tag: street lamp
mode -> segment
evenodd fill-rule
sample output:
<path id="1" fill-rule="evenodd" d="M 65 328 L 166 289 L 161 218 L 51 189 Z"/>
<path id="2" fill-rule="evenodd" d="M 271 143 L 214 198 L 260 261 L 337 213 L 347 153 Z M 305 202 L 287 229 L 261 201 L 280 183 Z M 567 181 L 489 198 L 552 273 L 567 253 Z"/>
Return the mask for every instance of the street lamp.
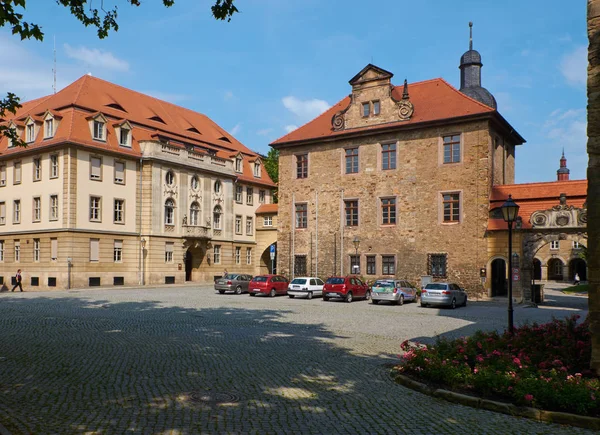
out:
<path id="1" fill-rule="evenodd" d="M 508 228 L 508 259 L 509 263 L 508 308 L 508 325 L 509 333 L 512 335 L 514 331 L 513 318 L 512 291 L 512 225 L 516 220 L 518 215 L 519 207 L 513 200 L 511 195 L 509 195 L 508 199 L 501 207 L 504 221 L 507 222 Z"/>
<path id="2" fill-rule="evenodd" d="M 358 256 L 358 250 L 360 243 L 360 239 L 357 237 L 359 236 L 355 236 L 352 241 L 353 244 L 355 248 L 355 260 Z M 359 259 L 359 264 L 356 269 L 358 269 L 356 271 L 354 270 L 351 272 L 356 273 L 360 273 L 360 261 Z"/>

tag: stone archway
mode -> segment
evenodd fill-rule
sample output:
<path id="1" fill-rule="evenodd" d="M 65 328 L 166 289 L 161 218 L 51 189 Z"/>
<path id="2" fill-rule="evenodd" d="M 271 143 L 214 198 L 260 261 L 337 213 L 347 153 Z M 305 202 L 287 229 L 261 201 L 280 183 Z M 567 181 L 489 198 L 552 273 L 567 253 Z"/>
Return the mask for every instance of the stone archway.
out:
<path id="1" fill-rule="evenodd" d="M 491 263 L 491 297 L 500 296 L 507 296 L 507 286 L 506 265 L 506 261 L 501 258 L 495 258 Z"/>
<path id="2" fill-rule="evenodd" d="M 585 260 L 581 258 L 572 258 L 569 263 L 569 280 L 574 282 L 576 273 L 579 277 L 579 281 L 587 281 L 587 264 Z"/>
<path id="3" fill-rule="evenodd" d="M 548 280 L 561 281 L 565 279 L 564 272 L 564 262 L 559 258 L 554 257 L 548 260 L 547 264 L 548 268 Z"/>
<path id="4" fill-rule="evenodd" d="M 277 274 L 277 258 L 276 254 L 278 249 L 275 249 L 275 258 L 271 261 L 271 244 L 262 252 L 260 259 L 260 273 Z M 276 242 L 272 244 L 277 248 L 277 244 Z"/>
<path id="5" fill-rule="evenodd" d="M 536 281 L 540 281 L 542 278 L 542 265 L 541 261 L 537 258 L 534 258 L 533 263 L 533 279 Z"/>

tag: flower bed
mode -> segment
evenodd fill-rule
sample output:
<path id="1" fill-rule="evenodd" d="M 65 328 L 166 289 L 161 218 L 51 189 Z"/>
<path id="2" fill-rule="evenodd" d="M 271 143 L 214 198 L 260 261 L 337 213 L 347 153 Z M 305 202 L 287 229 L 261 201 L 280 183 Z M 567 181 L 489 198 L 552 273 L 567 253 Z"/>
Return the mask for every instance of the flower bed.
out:
<path id="1" fill-rule="evenodd" d="M 402 365 L 397 368 L 400 372 L 447 388 L 474 393 L 483 397 L 500 399 L 519 405 L 535 407 L 547 410 L 567 412 L 591 416 L 600 416 L 600 381 L 589 369 L 591 342 L 588 321 L 577 324 L 579 316 L 573 316 L 564 320 L 558 320 L 542 325 L 534 324 L 516 328 L 514 334 L 479 331 L 470 337 L 451 340 L 441 338 L 432 346 L 402 342 L 401 347 L 405 352 Z"/>

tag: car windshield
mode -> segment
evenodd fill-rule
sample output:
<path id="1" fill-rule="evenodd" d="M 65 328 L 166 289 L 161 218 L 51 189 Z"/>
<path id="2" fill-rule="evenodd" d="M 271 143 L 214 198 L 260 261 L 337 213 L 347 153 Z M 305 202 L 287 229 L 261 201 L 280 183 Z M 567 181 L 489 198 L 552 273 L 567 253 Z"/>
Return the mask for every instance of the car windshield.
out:
<path id="1" fill-rule="evenodd" d="M 344 284 L 345 281 L 344 278 L 338 277 L 332 277 L 327 279 L 327 284 Z"/>
<path id="2" fill-rule="evenodd" d="M 258 282 L 267 282 L 268 278 L 264 276 L 259 276 L 254 278 L 253 277 L 253 281 Z"/>
<path id="3" fill-rule="evenodd" d="M 293 280 L 292 279 L 291 284 L 306 284 L 306 281 L 308 280 L 304 279 L 297 278 Z"/>
<path id="4" fill-rule="evenodd" d="M 446 290 L 446 284 L 431 284 L 431 283 L 426 285 L 425 289 L 440 290 Z"/>
<path id="5" fill-rule="evenodd" d="M 239 275 L 235 274 L 228 274 L 227 277 L 227 279 L 232 280 L 237 280 L 239 277 Z"/>
<path id="6" fill-rule="evenodd" d="M 394 287 L 393 282 L 387 281 L 376 281 L 374 285 L 377 287 Z"/>

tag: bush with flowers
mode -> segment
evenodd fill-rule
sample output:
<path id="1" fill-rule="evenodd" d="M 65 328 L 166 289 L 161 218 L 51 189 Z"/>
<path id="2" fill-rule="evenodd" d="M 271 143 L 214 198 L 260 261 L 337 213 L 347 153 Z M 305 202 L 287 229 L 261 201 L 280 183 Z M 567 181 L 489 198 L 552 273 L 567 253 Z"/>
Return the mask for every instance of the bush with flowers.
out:
<path id="1" fill-rule="evenodd" d="M 600 416 L 600 380 L 588 369 L 591 353 L 591 341 L 588 320 L 578 323 L 579 316 L 575 315 L 563 320 L 556 319 L 546 324 L 533 324 L 515 328 L 514 334 L 479 331 L 472 336 L 453 340 L 439 338 L 432 347 L 406 341 L 401 344 L 403 363 L 397 368 L 401 373 L 452 389 L 471 392 L 486 398 L 494 398 L 525 406 L 530 406 L 553 411 L 569 412 L 583 415 Z"/>

